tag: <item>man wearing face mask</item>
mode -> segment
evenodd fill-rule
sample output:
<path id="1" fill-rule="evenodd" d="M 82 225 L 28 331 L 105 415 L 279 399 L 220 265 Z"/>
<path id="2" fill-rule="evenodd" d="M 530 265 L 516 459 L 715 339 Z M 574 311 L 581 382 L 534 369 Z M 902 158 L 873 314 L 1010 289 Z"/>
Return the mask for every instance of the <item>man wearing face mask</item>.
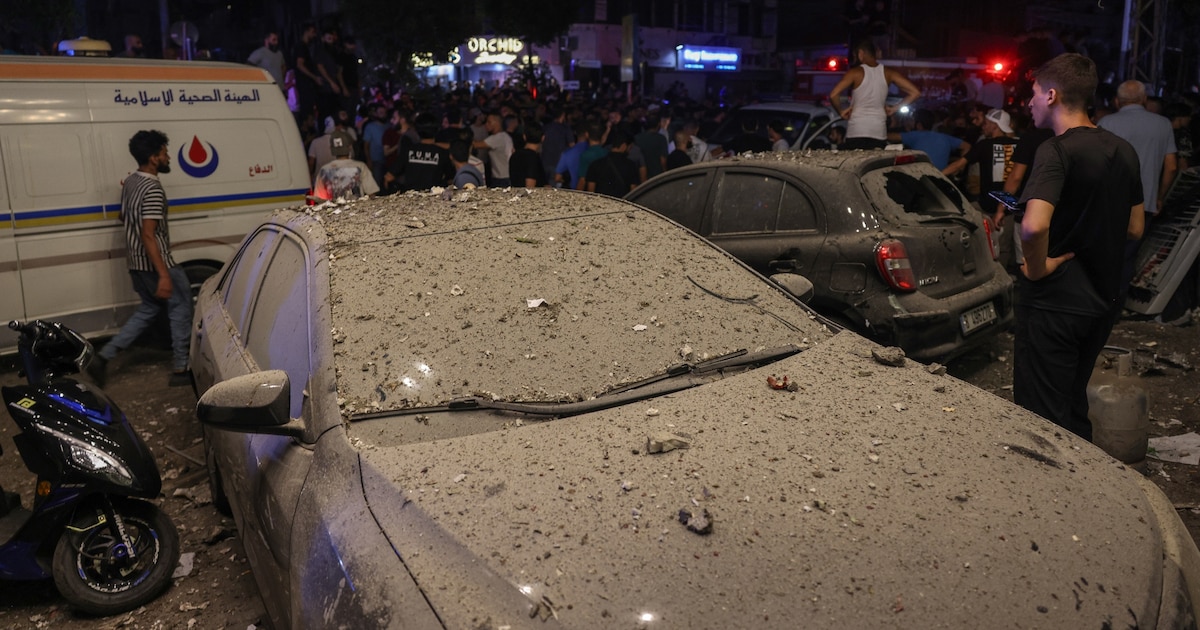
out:
<path id="1" fill-rule="evenodd" d="M 122 184 L 121 217 L 124 227 L 129 272 L 134 290 L 141 299 L 141 303 L 115 336 L 101 349 L 88 367 L 88 372 L 99 386 L 104 387 L 107 363 L 136 340 L 141 333 L 152 324 L 165 305 L 170 325 L 173 354 L 173 372 L 169 381 L 171 386 L 191 384 L 187 372 L 191 325 L 193 312 L 190 284 L 184 269 L 172 259 L 167 210 L 167 197 L 158 176 L 170 172 L 170 156 L 167 136 L 158 130 L 141 130 L 129 140 L 129 151 L 138 163 L 138 169 L 129 175 Z"/>
<path id="2" fill-rule="evenodd" d="M 280 89 L 286 92 L 285 79 L 287 67 L 284 55 L 280 52 L 278 34 L 270 31 L 264 38 L 262 46 L 251 53 L 248 59 L 249 63 L 265 70 L 271 75 Z"/>

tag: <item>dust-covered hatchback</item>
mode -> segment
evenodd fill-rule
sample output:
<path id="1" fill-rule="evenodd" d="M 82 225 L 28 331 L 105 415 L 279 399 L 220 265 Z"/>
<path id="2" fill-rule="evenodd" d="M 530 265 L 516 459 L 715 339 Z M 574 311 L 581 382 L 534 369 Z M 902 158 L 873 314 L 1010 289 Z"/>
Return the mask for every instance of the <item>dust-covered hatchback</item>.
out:
<path id="1" fill-rule="evenodd" d="M 789 294 L 674 222 L 621 200 L 544 188 L 530 193 L 486 190 L 441 195 L 422 193 L 275 214 L 247 237 L 236 256 L 199 293 L 192 357 L 215 499 L 229 504 L 274 628 L 776 628 L 1181 626 L 1193 619 L 1198 552 L 1169 503 L 1154 485 L 1088 444 L 1000 398 L 882 350 L 853 332 L 832 329 Z"/>
<path id="2" fill-rule="evenodd" d="M 896 345 L 920 360 L 943 360 L 962 353 L 994 333 L 1006 329 L 1013 319 L 1013 282 L 1000 263 L 990 221 L 972 207 L 954 185 L 919 152 L 823 150 L 757 154 L 699 164 L 669 171 L 637 187 L 626 198 L 672 219 L 707 238 L 763 274 L 790 272 L 808 277 L 815 289 L 811 305 L 817 310 L 882 343 Z"/>

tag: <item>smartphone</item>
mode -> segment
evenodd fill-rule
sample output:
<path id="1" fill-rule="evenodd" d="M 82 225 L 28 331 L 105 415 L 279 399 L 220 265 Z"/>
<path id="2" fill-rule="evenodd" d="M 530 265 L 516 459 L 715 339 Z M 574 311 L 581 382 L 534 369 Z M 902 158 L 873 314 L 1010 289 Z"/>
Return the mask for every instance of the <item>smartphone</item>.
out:
<path id="1" fill-rule="evenodd" d="M 1006 213 L 1023 212 L 1024 207 L 1015 196 L 1003 191 L 992 191 L 987 194 L 1006 208 Z"/>

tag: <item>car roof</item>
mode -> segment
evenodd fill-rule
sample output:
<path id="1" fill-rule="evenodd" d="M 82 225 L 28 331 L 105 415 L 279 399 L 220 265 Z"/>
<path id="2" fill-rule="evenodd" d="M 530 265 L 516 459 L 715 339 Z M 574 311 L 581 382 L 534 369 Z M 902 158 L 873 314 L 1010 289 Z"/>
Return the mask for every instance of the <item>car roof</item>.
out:
<path id="1" fill-rule="evenodd" d="M 654 179 L 672 177 L 689 170 L 700 170 L 736 166 L 756 166 L 788 171 L 797 171 L 815 168 L 822 168 L 860 174 L 876 169 L 899 164 L 923 162 L 929 162 L 928 156 L 921 151 L 866 150 L 808 150 L 794 151 L 745 153 L 732 157 L 689 165 L 658 175 Z"/>

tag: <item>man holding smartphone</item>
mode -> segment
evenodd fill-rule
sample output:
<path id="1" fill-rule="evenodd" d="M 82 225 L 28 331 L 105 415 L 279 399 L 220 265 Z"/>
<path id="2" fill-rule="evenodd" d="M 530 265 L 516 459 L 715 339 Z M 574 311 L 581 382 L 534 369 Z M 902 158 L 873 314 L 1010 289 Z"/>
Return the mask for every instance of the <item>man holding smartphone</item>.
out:
<path id="1" fill-rule="evenodd" d="M 1020 228 L 1024 257 L 1018 282 L 1014 372 L 1014 401 L 1088 440 L 1092 437 L 1086 390 L 1095 363 L 1120 312 L 1122 254 L 1127 240 L 1140 238 L 1143 229 L 1142 192 L 1137 156 L 1129 142 L 1094 126 L 1085 108 L 1097 85 L 1095 65 L 1088 57 L 1068 52 L 1054 58 L 1036 71 L 1030 107 L 1036 126 L 1054 129 L 1055 136 L 1039 146 L 1033 170 L 1021 200 L 1026 205 Z"/>

